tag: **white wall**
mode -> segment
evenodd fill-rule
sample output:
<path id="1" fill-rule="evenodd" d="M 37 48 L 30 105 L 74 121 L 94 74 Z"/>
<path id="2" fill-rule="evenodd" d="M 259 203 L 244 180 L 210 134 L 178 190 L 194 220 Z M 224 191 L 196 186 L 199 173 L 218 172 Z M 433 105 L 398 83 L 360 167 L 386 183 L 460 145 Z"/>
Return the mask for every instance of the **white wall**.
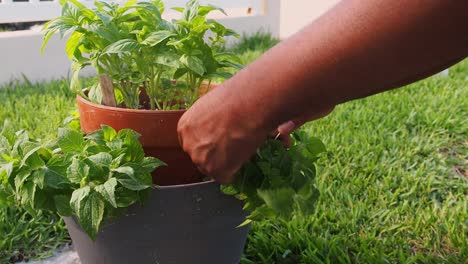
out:
<path id="1" fill-rule="evenodd" d="M 70 63 L 64 51 L 65 41 L 59 39 L 56 35 L 51 39 L 45 52 L 42 56 L 39 51 L 42 41 L 42 33 L 35 31 L 17 31 L 15 32 L 0 32 L 0 85 L 7 83 L 14 79 L 22 79 L 22 73 L 31 81 L 39 81 L 65 77 L 67 76 L 70 70 Z M 229 27 L 239 32 L 246 33 L 253 33 L 261 29 L 270 31 L 274 36 L 278 37 L 285 38 L 296 32 L 325 12 L 340 0 L 263 0 L 262 2 L 252 1 L 256 3 L 254 15 L 245 15 L 243 10 L 239 9 L 232 9 L 233 14 L 229 17 L 224 17 L 219 21 Z M 222 2 L 237 7 L 239 3 L 232 0 Z M 90 70 L 83 73 L 90 75 L 93 72 Z M 241 0 L 242 4 L 251 2 L 246 0 Z M 207 2 L 217 2 L 207 0 Z M 261 12 L 257 11 L 262 8 Z"/>
<path id="2" fill-rule="evenodd" d="M 60 39 L 57 35 L 52 37 L 47 46 L 43 55 L 40 54 L 40 47 L 42 43 L 43 34 L 39 32 L 40 26 L 37 30 L 33 30 L 9 32 L 0 32 L 0 87 L 5 84 L 13 80 L 22 80 L 24 74 L 29 80 L 34 82 L 67 77 L 70 71 L 70 62 L 65 52 L 65 41 Z M 239 9 L 226 10 L 230 15 L 229 17 L 219 16 L 219 22 L 236 31 L 248 34 L 253 33 L 261 29 L 268 30 L 276 36 L 279 36 L 279 12 L 280 0 L 267 0 L 268 4 L 257 8 L 264 10 L 248 15 L 246 12 Z M 89 75 L 94 72 L 89 68 L 84 74 Z"/>
<path id="3" fill-rule="evenodd" d="M 339 2 L 339 0 L 281 0 L 280 19 L 280 38 L 284 39 L 285 38 L 295 33 L 303 27 L 317 18 Z"/>

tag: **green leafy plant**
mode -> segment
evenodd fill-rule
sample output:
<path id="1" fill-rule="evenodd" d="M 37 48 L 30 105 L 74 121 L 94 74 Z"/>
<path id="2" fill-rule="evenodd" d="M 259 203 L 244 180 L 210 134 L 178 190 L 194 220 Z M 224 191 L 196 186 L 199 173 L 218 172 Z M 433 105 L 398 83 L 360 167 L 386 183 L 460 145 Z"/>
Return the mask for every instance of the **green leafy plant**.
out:
<path id="1" fill-rule="evenodd" d="M 73 75 L 71 81 L 71 89 L 93 102 L 101 103 L 102 97 L 100 83 L 96 82 L 83 91 L 79 78 L 80 69 L 91 65 L 99 75 L 111 78 L 116 100 L 121 107 L 159 109 L 188 108 L 210 86 L 211 81 L 229 78 L 233 69 L 240 69 L 239 58 L 224 49 L 225 37 L 232 36 L 237 37 L 236 33 L 213 20 L 207 19 L 209 13 L 216 10 L 225 13 L 222 9 L 212 6 L 204 6 L 193 0 L 189 0 L 185 8 L 173 8 L 181 14 L 181 18 L 169 22 L 163 19 L 164 5 L 160 0 L 145 2 L 129 1 L 122 5 L 104 2 L 95 2 L 95 9 L 89 9 L 76 0 L 62 0 L 62 15 L 44 25 L 45 35 L 42 50 L 52 35 L 58 32 L 62 37 L 69 36 L 66 46 L 67 53 L 72 62 Z M 78 114 L 74 112 L 64 123 L 67 128 L 60 128 L 57 140 L 46 143 L 30 139 L 25 131 L 14 132 L 6 122 L 0 136 L 0 205 L 15 202 L 34 215 L 39 210 L 50 210 L 62 216 L 73 216 L 92 239 L 96 238 L 102 224 L 117 216 L 129 206 L 137 202 L 144 202 L 153 187 L 151 172 L 165 163 L 155 158 L 145 156 L 136 131 L 124 129 L 118 132 L 107 126 L 86 136 L 81 133 Z M 311 213 L 319 192 L 314 188 L 315 167 L 314 163 L 325 148 L 319 139 L 306 137 L 298 132 L 291 148 L 286 149 L 279 141 L 269 140 L 258 150 L 254 158 L 242 167 L 233 184 L 221 187 L 223 191 L 245 201 L 245 209 L 251 213 L 244 223 L 277 216 L 288 218 L 295 212 L 307 214 Z M 140 98 L 147 96 L 148 106 Z"/>
<path id="2" fill-rule="evenodd" d="M 314 181 L 316 174 L 315 162 L 319 157 L 320 154 L 326 150 L 324 144 L 317 138 L 309 136 L 302 131 L 298 131 L 293 134 L 293 145 L 289 148 L 285 148 L 282 142 L 272 139 L 267 141 L 262 147 L 258 149 L 254 158 L 243 166 L 236 176 L 235 182 L 229 185 L 222 186 L 221 189 L 227 194 L 234 195 L 239 199 L 245 201 L 244 209 L 250 211 L 250 214 L 242 225 L 248 224 L 251 222 L 273 217 L 290 218 L 296 213 L 307 215 L 312 213 L 314 208 L 315 203 L 319 196 L 319 192 L 314 185 Z"/>
<path id="3" fill-rule="evenodd" d="M 164 5 L 160 0 L 145 2 L 130 0 L 121 5 L 97 1 L 93 10 L 74 0 L 61 0 L 62 8 L 62 15 L 50 21 L 43 28 L 45 34 L 41 51 L 44 49 L 51 36 L 58 32 L 63 37 L 69 35 L 66 46 L 66 51 L 72 62 L 73 73 L 70 87 L 76 92 L 96 103 L 101 103 L 102 98 L 99 81 L 89 87 L 87 93 L 83 92 L 79 78 L 79 71 L 87 66 L 92 66 L 99 75 L 106 75 L 111 78 L 115 89 L 116 101 L 122 106 L 135 109 L 145 108 L 140 99 L 142 91 L 148 96 L 150 109 L 186 108 L 197 99 L 204 83 L 210 84 L 212 80 L 222 80 L 232 77 L 229 68 L 241 69 L 239 57 L 222 49 L 226 37 L 239 35 L 217 22 L 206 18 L 209 13 L 216 10 L 225 13 L 222 9 L 212 6 L 203 6 L 194 0 L 189 1 L 185 8 L 173 8 L 181 13 L 181 18 L 170 22 L 163 19 Z"/>
<path id="4" fill-rule="evenodd" d="M 139 135 L 131 129 L 124 129 L 118 132 L 108 126 L 104 126 L 99 130 L 85 136 L 80 132 L 75 113 L 64 122 L 69 128 L 60 128 L 57 140 L 46 143 L 31 139 L 25 131 L 15 132 L 6 121 L 0 134 L 0 206 L 8 206 L 15 202 L 35 216 L 38 210 L 47 210 L 55 212 L 62 216 L 73 216 L 89 236 L 94 240 L 100 229 L 101 224 L 120 214 L 129 206 L 137 202 L 143 203 L 148 196 L 153 186 L 151 172 L 165 164 L 156 158 L 144 156 L 143 148 L 138 140 Z M 276 217 L 289 218 L 296 213 L 311 214 L 319 192 L 313 185 L 316 172 L 314 163 L 326 148 L 320 140 L 299 131 L 294 133 L 292 148 L 285 148 L 281 142 L 273 139 L 267 141 L 257 152 L 254 158 L 245 164 L 237 174 L 235 182 L 229 185 L 222 185 L 220 190 L 245 202 L 245 208 L 250 214 L 242 225 L 263 219 Z"/>
<path id="5" fill-rule="evenodd" d="M 57 141 L 45 143 L 30 139 L 25 131 L 15 132 L 6 122 L 0 134 L 0 205 L 7 205 L 16 202 L 34 216 L 38 210 L 51 210 L 62 216 L 72 216 L 76 218 L 80 225 L 91 238 L 95 239 L 102 222 L 118 215 L 126 208 L 136 202 L 144 202 L 153 186 L 151 172 L 165 164 L 156 158 L 144 156 L 143 148 L 138 140 L 139 135 L 132 130 L 124 129 L 117 132 L 107 125 L 85 137 L 80 131 L 67 128 L 59 129 Z"/>

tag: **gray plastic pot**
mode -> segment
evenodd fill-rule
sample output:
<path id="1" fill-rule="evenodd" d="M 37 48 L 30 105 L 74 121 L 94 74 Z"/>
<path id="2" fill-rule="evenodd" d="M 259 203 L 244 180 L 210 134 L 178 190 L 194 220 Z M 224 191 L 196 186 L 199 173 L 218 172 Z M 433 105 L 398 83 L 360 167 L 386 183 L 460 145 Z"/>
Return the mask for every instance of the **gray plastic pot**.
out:
<path id="1" fill-rule="evenodd" d="M 131 263 L 186 264 L 196 263 L 211 264 L 236 264 L 240 262 L 249 227 L 236 227 L 245 220 L 246 212 L 242 210 L 243 203 L 235 198 L 224 194 L 219 189 L 219 184 L 212 182 L 204 182 L 194 184 L 158 187 L 153 191 L 149 201 L 144 207 L 137 205 L 131 206 L 126 215 L 111 222 L 104 226 L 94 242 L 85 234 L 73 218 L 68 217 L 64 218 L 74 245 L 83 264 L 127 264 Z"/>

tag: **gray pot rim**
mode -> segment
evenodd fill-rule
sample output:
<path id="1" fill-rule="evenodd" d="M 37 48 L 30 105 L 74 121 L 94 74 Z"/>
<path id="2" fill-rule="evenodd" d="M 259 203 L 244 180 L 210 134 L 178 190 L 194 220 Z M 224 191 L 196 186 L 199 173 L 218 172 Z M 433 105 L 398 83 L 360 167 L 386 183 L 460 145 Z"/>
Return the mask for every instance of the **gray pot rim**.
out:
<path id="1" fill-rule="evenodd" d="M 153 185 L 154 189 L 161 190 L 168 190 L 184 188 L 187 189 L 192 188 L 196 188 L 205 185 L 214 184 L 221 185 L 214 180 L 208 180 L 210 181 L 205 181 L 193 183 L 186 184 L 170 185 L 163 186 L 157 185 Z"/>

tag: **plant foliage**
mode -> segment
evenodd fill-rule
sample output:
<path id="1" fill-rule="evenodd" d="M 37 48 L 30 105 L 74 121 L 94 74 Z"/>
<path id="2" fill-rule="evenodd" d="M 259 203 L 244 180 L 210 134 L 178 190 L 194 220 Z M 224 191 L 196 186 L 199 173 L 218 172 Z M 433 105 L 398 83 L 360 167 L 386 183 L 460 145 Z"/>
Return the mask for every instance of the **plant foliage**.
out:
<path id="1" fill-rule="evenodd" d="M 148 96 L 151 109 L 186 108 L 198 98 L 204 82 L 209 83 L 213 80 L 221 80 L 232 77 L 229 68 L 241 69 L 240 59 L 232 53 L 222 51 L 226 37 L 239 35 L 217 22 L 206 17 L 209 13 L 215 11 L 225 12 L 220 8 L 213 6 L 204 6 L 193 0 L 189 0 L 185 8 L 173 8 L 181 14 L 179 19 L 167 21 L 161 17 L 165 10 L 163 1 L 157 0 L 142 2 L 130 0 L 121 5 L 106 2 L 96 1 L 94 9 L 90 9 L 76 0 L 61 0 L 62 12 L 60 16 L 48 22 L 43 29 L 45 34 L 41 50 L 43 51 L 51 36 L 58 33 L 63 37 L 68 36 L 66 52 L 72 63 L 71 89 L 94 102 L 101 104 L 100 86 L 98 82 L 91 86 L 87 95 L 83 93 L 78 73 L 85 67 L 92 66 L 99 75 L 105 74 L 111 77 L 115 89 L 116 99 L 119 104 L 128 108 L 138 109 L 143 107 L 140 101 L 140 94 L 143 89 Z M 174 104 L 175 99 L 183 103 Z"/>
<path id="2" fill-rule="evenodd" d="M 165 164 L 154 157 L 144 157 L 143 149 L 138 140 L 139 135 L 132 130 L 126 129 L 117 132 L 107 125 L 85 137 L 80 131 L 67 128 L 59 128 L 57 141 L 45 143 L 31 139 L 25 131 L 15 132 L 6 121 L 4 126 L 0 133 L 0 205 L 4 206 L 16 202 L 34 216 L 38 210 L 51 210 L 62 216 L 72 216 L 76 218 L 80 225 L 91 238 L 95 239 L 102 222 L 119 214 L 122 210 L 136 202 L 143 202 L 153 186 L 151 172 Z"/>
<path id="3" fill-rule="evenodd" d="M 317 161 L 320 154 L 326 150 L 324 144 L 317 138 L 309 136 L 301 130 L 294 133 L 293 144 L 290 148 L 285 148 L 281 141 L 270 139 L 263 146 L 258 149 L 254 158 L 243 166 L 236 176 L 235 182 L 229 185 L 222 186 L 221 189 L 227 194 L 234 195 L 239 199 L 245 201 L 244 209 L 249 211 L 250 213 L 243 225 L 256 221 L 268 218 L 278 217 L 287 219 L 292 217 L 294 213 L 309 215 L 313 213 L 315 203 L 319 196 L 319 192 L 314 185 L 314 181 L 316 174 L 315 162 Z"/>

